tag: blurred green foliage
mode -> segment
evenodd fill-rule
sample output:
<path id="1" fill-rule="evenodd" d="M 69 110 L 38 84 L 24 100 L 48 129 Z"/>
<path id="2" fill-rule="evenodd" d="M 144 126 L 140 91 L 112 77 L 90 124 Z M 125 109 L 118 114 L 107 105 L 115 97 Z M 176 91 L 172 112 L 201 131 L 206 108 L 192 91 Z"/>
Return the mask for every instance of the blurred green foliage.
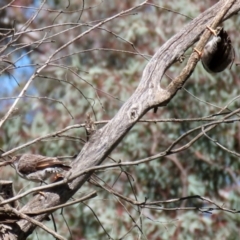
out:
<path id="1" fill-rule="evenodd" d="M 34 80 L 26 94 L 37 97 L 47 97 L 47 99 L 35 98 L 27 98 L 21 99 L 13 116 L 6 121 L 0 132 L 0 147 L 6 151 L 12 149 L 32 140 L 74 124 L 84 123 L 88 111 L 97 120 L 110 120 L 123 104 L 132 94 L 138 85 L 144 68 L 151 57 L 165 42 L 192 20 L 176 12 L 194 18 L 218 1 L 188 1 L 184 0 L 162 1 L 153 2 L 174 12 L 148 5 L 114 20 L 91 32 L 62 50 L 54 58 L 60 60 L 53 61 Z M 93 214 L 92 209 L 112 239 L 207 239 L 238 239 L 239 226 L 240 222 L 239 215 L 218 211 L 208 214 L 190 210 L 172 211 L 165 211 L 145 209 L 140 213 L 138 208 L 87 182 L 74 197 L 78 199 L 93 190 L 97 190 L 98 197 L 81 204 L 65 208 L 62 215 L 58 210 L 54 214 L 59 234 L 71 239 L 64 217 L 69 226 L 73 239 L 108 239 L 106 234 Z M 164 200 L 192 195 L 200 195 L 211 199 L 220 205 L 235 209 L 239 208 L 239 175 L 240 163 L 237 157 L 222 149 L 204 136 L 188 149 L 180 153 L 136 166 L 123 168 L 131 177 L 119 169 L 108 170 L 97 172 L 101 185 L 105 183 L 124 196 L 143 202 L 146 197 L 149 201 Z M 114 0 L 102 1 L 94 0 L 84 1 L 84 10 L 79 21 L 83 1 L 74 0 L 69 2 L 61 1 L 48 1 L 29 27 L 34 34 L 23 34 L 17 43 L 25 46 L 31 40 L 41 40 L 45 34 L 53 42 L 43 43 L 35 49 L 33 44 L 24 48 L 34 67 L 38 68 L 57 49 L 98 22 L 128 8 L 135 6 L 142 1 L 118 1 Z M 212 75 L 208 74 L 199 63 L 193 74 L 184 87 L 169 104 L 155 114 L 151 111 L 144 115 L 144 119 L 191 118 L 204 117 L 216 113 L 239 94 L 239 68 L 234 65 L 220 74 Z M 172 142 L 187 131 L 203 124 L 202 122 L 187 122 L 137 123 L 111 154 L 112 159 L 125 161 L 138 160 L 164 151 Z M 29 152 L 52 156 L 76 155 L 81 149 L 85 139 L 85 129 L 75 129 L 43 141 L 38 142 L 17 152 Z M 232 151 L 239 152 L 239 122 L 228 124 L 221 124 L 207 134 Z M 239 59 L 240 40 L 238 36 L 240 21 L 239 16 L 234 16 L 223 24 L 230 36 L 235 49 L 236 59 Z M 17 192 L 35 185 L 24 180 L 15 181 L 17 177 L 11 168 L 0 169 L 2 179 L 12 179 Z M 14 15 L 19 26 L 28 20 L 27 8 L 7 7 L 4 18 L 12 19 Z M 163 207 L 214 207 L 199 200 L 186 200 L 173 204 L 164 204 Z M 15 85 L 11 92 L 5 93 L 4 97 L 16 97 L 28 79 L 18 79 L 19 86 Z M 182 64 L 176 63 L 166 73 L 173 79 L 185 65 L 186 59 Z M 54 239 L 38 228 L 28 239 Z M 13 102 L 1 103 L 1 119 Z M 229 109 L 233 111 L 239 107 L 239 98 L 229 105 Z M 196 132 L 179 143 L 178 147 L 189 142 Z M 22 6 L 33 7 L 33 1 L 20 1 Z M 12 46 L 15 52 L 21 55 L 22 49 Z M 53 26 L 40 31 L 35 29 Z M 186 56 L 191 53 L 192 49 L 188 49 Z M 52 227 L 52 222 L 47 222 L 47 226 Z M 28 197 L 20 202 L 24 205 Z M 140 56 L 135 49 L 146 57 Z M 13 81 L 6 73 L 5 77 Z M 164 81 L 169 82 L 167 76 Z M 105 163 L 113 160 L 107 159 Z M 138 228 L 132 219 L 136 221 Z"/>

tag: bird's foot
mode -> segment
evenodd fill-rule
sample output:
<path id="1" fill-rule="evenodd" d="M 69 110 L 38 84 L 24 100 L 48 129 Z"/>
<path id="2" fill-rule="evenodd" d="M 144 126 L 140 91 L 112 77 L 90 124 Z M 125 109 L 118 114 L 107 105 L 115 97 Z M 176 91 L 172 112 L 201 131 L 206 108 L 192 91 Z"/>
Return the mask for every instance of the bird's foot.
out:
<path id="1" fill-rule="evenodd" d="M 202 54 L 203 53 L 196 48 L 192 49 L 198 54 L 199 58 L 201 58 Z"/>
<path id="2" fill-rule="evenodd" d="M 48 183 L 40 179 L 40 186 L 42 186 L 42 184 L 48 185 Z"/>
<path id="3" fill-rule="evenodd" d="M 217 36 L 216 30 L 212 29 L 212 28 L 208 26 L 206 27 L 213 35 Z"/>
<path id="4" fill-rule="evenodd" d="M 217 27 L 215 30 L 208 26 L 206 27 L 214 36 L 218 36 L 219 33 L 222 28 L 221 27 Z"/>

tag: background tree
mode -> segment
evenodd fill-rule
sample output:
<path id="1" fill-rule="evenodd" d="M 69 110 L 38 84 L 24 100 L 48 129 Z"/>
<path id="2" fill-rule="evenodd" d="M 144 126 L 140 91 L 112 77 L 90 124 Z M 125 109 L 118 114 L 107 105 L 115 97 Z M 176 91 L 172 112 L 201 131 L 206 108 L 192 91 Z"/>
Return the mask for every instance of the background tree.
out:
<path id="1" fill-rule="evenodd" d="M 2 156 L 5 160 L 10 156 L 22 153 L 32 153 L 50 156 L 72 156 L 79 154 L 72 163 L 72 174 L 68 176 L 70 183 L 53 187 L 35 196 L 29 193 L 49 186 L 36 187 L 36 184 L 19 178 L 11 167 L 1 167 L 1 179 L 13 181 L 19 203 L 14 212 L 20 219 L 12 229 L 3 225 L 1 229 L 2 237 L 12 233 L 11 238 L 25 239 L 33 231 L 38 223 L 46 219 L 46 215 L 38 211 L 67 202 L 72 196 L 76 200 L 92 193 L 88 200 L 54 212 L 54 221 L 42 222 L 49 229 L 55 222 L 58 234 L 65 238 L 80 239 L 141 239 L 234 239 L 238 234 L 239 223 L 237 211 L 239 202 L 238 177 L 239 161 L 238 104 L 239 67 L 234 63 L 232 67 L 219 74 L 209 75 L 199 63 L 186 84 L 182 86 L 193 70 L 192 66 L 199 57 L 195 52 L 187 64 L 192 47 L 205 30 L 203 42 L 210 38 L 210 32 L 205 31 L 207 25 L 219 25 L 222 11 L 226 11 L 224 26 L 231 38 L 235 51 L 235 62 L 239 57 L 239 40 L 237 36 L 239 25 L 239 16 L 233 14 L 239 11 L 240 2 L 236 1 L 228 12 L 228 1 L 169 1 L 165 3 L 157 1 L 92 1 L 65 1 L 2 1 L 1 10 L 1 107 L 1 147 L 5 152 Z M 86 142 L 85 123 L 89 112 L 98 130 Z M 39 228 L 29 238 L 52 239 L 51 233 Z M 155 115 L 151 109 L 157 106 L 161 106 Z M 213 23 L 214 16 L 219 17 L 218 22 Z M 183 53 L 186 60 L 180 63 Z M 185 75 L 179 73 L 185 68 Z"/>

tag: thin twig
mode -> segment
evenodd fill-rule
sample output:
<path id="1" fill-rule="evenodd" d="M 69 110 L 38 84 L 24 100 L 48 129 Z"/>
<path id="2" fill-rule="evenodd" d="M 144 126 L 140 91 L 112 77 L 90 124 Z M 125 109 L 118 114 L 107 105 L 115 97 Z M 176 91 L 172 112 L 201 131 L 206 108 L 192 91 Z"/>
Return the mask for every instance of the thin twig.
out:
<path id="1" fill-rule="evenodd" d="M 94 192 L 90 193 L 87 195 L 79 199 L 69 202 L 68 202 L 64 204 L 58 205 L 54 207 L 49 208 L 42 210 L 30 212 L 24 212 L 25 214 L 32 215 L 38 215 L 40 214 L 52 212 L 58 209 L 73 205 L 77 203 L 78 203 L 88 200 L 97 196 L 97 194 L 95 190 Z"/>
<path id="2" fill-rule="evenodd" d="M 63 237 L 58 234 L 54 231 L 50 229 L 40 222 L 34 219 L 19 211 L 14 208 L 9 208 L 4 210 L 7 212 L 11 212 L 9 213 L 13 212 L 17 216 L 28 221 L 37 226 L 41 228 L 52 235 L 53 236 L 57 239 L 61 240 L 65 240 L 67 239 Z"/>

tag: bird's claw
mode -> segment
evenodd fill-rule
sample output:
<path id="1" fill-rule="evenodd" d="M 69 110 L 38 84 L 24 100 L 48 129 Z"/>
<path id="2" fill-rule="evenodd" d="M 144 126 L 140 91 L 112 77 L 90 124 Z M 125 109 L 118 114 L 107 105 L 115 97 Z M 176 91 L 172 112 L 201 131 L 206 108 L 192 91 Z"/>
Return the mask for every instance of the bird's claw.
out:
<path id="1" fill-rule="evenodd" d="M 215 36 L 217 36 L 217 30 L 212 29 L 211 27 L 207 26 L 206 28 Z"/>
<path id="2" fill-rule="evenodd" d="M 203 53 L 196 48 L 192 49 L 198 54 L 199 58 L 201 58 L 202 54 Z"/>
<path id="3" fill-rule="evenodd" d="M 218 36 L 222 29 L 222 27 L 220 27 L 220 26 L 215 29 L 215 30 L 208 26 L 206 27 L 214 36 Z"/>

